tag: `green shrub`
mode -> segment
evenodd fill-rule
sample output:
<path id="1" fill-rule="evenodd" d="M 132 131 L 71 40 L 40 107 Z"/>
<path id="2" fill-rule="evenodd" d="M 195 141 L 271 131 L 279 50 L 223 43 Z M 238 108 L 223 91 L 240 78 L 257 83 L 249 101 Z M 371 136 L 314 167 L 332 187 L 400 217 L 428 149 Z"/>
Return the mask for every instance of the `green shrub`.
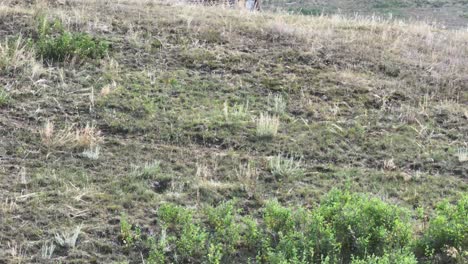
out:
<path id="1" fill-rule="evenodd" d="M 184 224 L 180 233 L 180 236 L 176 239 L 176 243 L 177 251 L 180 256 L 186 260 L 193 258 L 198 259 L 206 255 L 206 242 L 208 234 L 198 223 L 192 221 L 192 222 Z"/>
<path id="2" fill-rule="evenodd" d="M 158 211 L 158 215 L 164 230 L 167 228 L 171 235 L 167 238 L 168 242 L 175 242 L 177 251 L 177 254 L 187 261 L 192 258 L 197 258 L 206 255 L 206 242 L 208 235 L 207 233 L 200 223 L 193 218 L 191 211 L 182 207 L 170 204 L 162 204 Z"/>
<path id="3" fill-rule="evenodd" d="M 274 233 L 281 233 L 286 234 L 293 230 L 294 224 L 292 216 L 292 209 L 281 206 L 277 201 L 272 201 L 267 203 L 264 214 L 264 221 L 266 226 L 267 232 Z"/>
<path id="4" fill-rule="evenodd" d="M 325 222 L 330 224 L 333 230 L 335 238 L 340 245 L 340 249 L 341 259 L 346 262 L 350 260 L 351 256 L 362 257 L 369 255 L 381 256 L 388 252 L 409 246 L 412 241 L 412 229 L 410 223 L 410 217 L 409 213 L 402 209 L 392 205 L 385 203 L 379 199 L 360 194 L 354 194 L 333 190 L 326 197 L 322 202 L 318 211 L 324 218 Z"/>
<path id="5" fill-rule="evenodd" d="M 38 33 L 39 37 L 35 44 L 37 54 L 45 60 L 58 61 L 66 61 L 74 59 L 82 60 L 88 58 L 95 59 L 104 57 L 107 53 L 109 46 L 107 42 L 94 39 L 94 38 L 87 34 L 83 33 L 74 33 L 65 31 L 60 21 L 56 20 L 53 22 L 48 21 L 46 17 L 42 17 L 39 24 Z"/>
<path id="6" fill-rule="evenodd" d="M 220 243 L 216 244 L 210 244 L 210 245 L 207 257 L 208 257 L 208 263 L 213 264 L 220 264 L 222 259 L 223 253 L 222 255 L 223 249 L 223 248 L 222 244 L 218 244 Z"/>
<path id="7" fill-rule="evenodd" d="M 179 206 L 171 204 L 162 204 L 158 211 L 158 216 L 160 221 L 163 226 L 171 227 L 174 229 L 179 229 L 183 226 L 189 223 L 192 219 L 192 213 L 188 210 Z"/>
<path id="8" fill-rule="evenodd" d="M 154 237 L 149 237 L 148 240 L 149 248 L 149 252 L 147 262 L 149 264 L 159 264 L 166 263 L 166 258 L 165 253 L 164 251 L 167 245 L 167 239 L 166 241 L 165 231 L 162 231 L 162 234 L 158 242 Z"/>
<path id="9" fill-rule="evenodd" d="M 426 252 L 437 253 L 435 254 L 448 253 L 443 251 L 453 247 L 458 253 L 461 253 L 468 250 L 468 195 L 464 195 L 454 206 L 447 201 L 442 202 L 436 207 L 435 216 L 429 221 L 429 225 L 423 236 L 418 244 L 418 256 Z"/>
<path id="10" fill-rule="evenodd" d="M 260 230 L 259 226 L 257 222 L 254 218 L 250 216 L 245 216 L 242 220 L 244 224 L 243 240 L 246 246 L 250 249 L 256 249 L 258 245 L 259 244 L 257 244 L 260 238 Z"/>
<path id="11" fill-rule="evenodd" d="M 277 201 L 269 201 L 262 210 L 263 214 L 258 220 L 251 215 L 241 217 L 233 202 L 225 202 L 216 207 L 209 207 L 200 212 L 169 204 L 162 204 L 158 211 L 159 232 L 155 237 L 150 239 L 148 254 L 148 263 L 177 262 L 206 263 L 231 263 L 229 258 L 238 255 L 255 256 L 255 263 L 298 263 L 407 264 L 417 263 L 412 246 L 414 245 L 410 214 L 405 210 L 377 199 L 361 194 L 352 194 L 347 191 L 332 190 L 315 209 L 311 210 L 283 206 Z M 459 254 L 450 260 L 462 263 L 466 251 L 467 217 L 467 196 L 457 204 L 453 205 L 446 202 L 438 206 L 436 214 L 417 246 L 424 251 L 439 253 Z M 135 238 L 135 233 L 127 223 L 121 227 L 123 237 Z M 441 258 L 437 255 L 436 263 L 441 263 Z M 195 213 L 201 217 L 194 220 Z"/>
<path id="12" fill-rule="evenodd" d="M 228 254 L 234 253 L 241 238 L 240 233 L 240 226 L 235 219 L 238 214 L 238 210 L 235 209 L 233 200 L 229 202 L 225 202 L 216 207 L 207 208 L 206 213 L 208 219 L 208 223 L 213 230 L 214 228 L 214 239 L 219 242 L 223 244 L 223 250 Z"/>

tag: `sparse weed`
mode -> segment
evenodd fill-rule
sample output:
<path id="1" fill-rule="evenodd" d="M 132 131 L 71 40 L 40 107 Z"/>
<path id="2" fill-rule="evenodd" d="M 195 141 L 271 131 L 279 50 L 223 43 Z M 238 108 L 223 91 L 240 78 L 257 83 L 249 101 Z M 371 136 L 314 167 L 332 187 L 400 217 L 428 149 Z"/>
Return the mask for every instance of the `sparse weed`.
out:
<path id="1" fill-rule="evenodd" d="M 279 118 L 276 116 L 271 116 L 267 114 L 266 114 L 261 113 L 256 122 L 256 133 L 258 137 L 263 138 L 271 138 L 276 136 L 277 135 L 280 123 Z"/>
<path id="2" fill-rule="evenodd" d="M 59 245 L 63 247 L 71 248 L 75 248 L 80 232 L 81 234 L 82 225 L 80 225 L 73 229 L 73 230 L 61 232 L 62 233 L 56 233 L 55 236 L 55 242 Z"/>
<path id="3" fill-rule="evenodd" d="M 280 179 L 286 179 L 297 178 L 303 175 L 304 171 L 301 167 L 301 160 L 296 161 L 293 157 L 288 158 L 281 155 L 270 157 L 269 166 L 270 172 L 276 177 Z"/>

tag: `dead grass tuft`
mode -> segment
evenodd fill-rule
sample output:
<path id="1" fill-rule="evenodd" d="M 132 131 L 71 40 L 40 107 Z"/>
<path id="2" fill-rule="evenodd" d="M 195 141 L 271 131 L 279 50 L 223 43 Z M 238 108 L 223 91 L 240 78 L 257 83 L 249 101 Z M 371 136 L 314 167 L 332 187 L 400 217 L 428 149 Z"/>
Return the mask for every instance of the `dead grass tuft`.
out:
<path id="1" fill-rule="evenodd" d="M 56 130 L 54 123 L 49 120 L 47 120 L 43 127 L 39 132 L 41 137 L 42 143 L 49 148 L 62 147 L 74 148 L 87 149 L 94 149 L 97 145 L 103 141 L 103 137 L 101 136 L 101 132 L 93 125 L 86 124 L 86 126 L 81 128 L 77 128 L 73 125 L 66 125 L 62 130 Z"/>

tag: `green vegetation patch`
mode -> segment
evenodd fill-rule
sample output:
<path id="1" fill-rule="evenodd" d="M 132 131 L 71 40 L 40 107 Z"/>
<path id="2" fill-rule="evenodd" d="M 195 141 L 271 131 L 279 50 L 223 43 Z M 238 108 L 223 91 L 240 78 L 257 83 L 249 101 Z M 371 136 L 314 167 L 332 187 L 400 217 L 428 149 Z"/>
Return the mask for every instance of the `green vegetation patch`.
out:
<path id="1" fill-rule="evenodd" d="M 442 203 L 420 239 L 414 232 L 416 226 L 409 211 L 363 194 L 353 193 L 346 191 L 332 190 L 325 197 L 319 206 L 311 210 L 300 208 L 286 207 L 275 201 L 268 201 L 260 211 L 260 217 L 246 214 L 236 207 L 235 201 L 225 202 L 215 207 L 206 207 L 195 210 L 171 204 L 161 204 L 157 214 L 157 234 L 141 240 L 138 226 L 132 232 L 125 217 L 121 219 L 123 243 L 130 242 L 149 246 L 148 263 L 179 262 L 204 263 L 232 263 L 239 262 L 273 263 L 417 263 L 417 258 L 428 258 L 435 252 L 452 247 L 458 250 L 466 250 L 466 202 L 468 197 L 463 198 L 457 205 Z M 426 247 L 424 252 L 417 251 L 420 246 Z"/>
<path id="2" fill-rule="evenodd" d="M 46 16 L 39 18 L 38 38 L 35 44 L 37 55 L 41 57 L 45 60 L 60 62 L 75 59 L 82 60 L 87 58 L 92 59 L 102 58 L 108 53 L 109 45 L 106 41 L 98 40 L 85 33 L 77 33 L 66 31 L 59 20 L 49 21 Z"/>

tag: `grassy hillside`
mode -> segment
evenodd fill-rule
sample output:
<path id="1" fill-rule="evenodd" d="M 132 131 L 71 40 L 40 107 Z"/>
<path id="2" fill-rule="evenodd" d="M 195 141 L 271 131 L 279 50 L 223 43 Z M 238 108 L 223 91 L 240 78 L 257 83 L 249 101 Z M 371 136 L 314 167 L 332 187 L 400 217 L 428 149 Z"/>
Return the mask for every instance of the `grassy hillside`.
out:
<path id="1" fill-rule="evenodd" d="M 468 2 L 463 0 L 350 0 L 301 0 L 297 1 L 277 0 L 264 0 L 263 4 L 266 9 L 271 10 L 280 9 L 295 13 L 307 15 L 334 14 L 343 14 L 353 16 L 356 14 L 363 15 L 375 15 L 387 17 L 391 16 L 395 18 L 409 20 L 423 20 L 432 23 L 436 23 L 453 28 L 466 28 L 468 25 Z"/>
<path id="2" fill-rule="evenodd" d="M 360 263 L 463 263 L 467 256 L 468 106 L 468 32 L 446 30 L 419 23 L 408 24 L 377 19 L 301 16 L 267 13 L 249 13 L 212 7 L 196 7 L 149 1 L 116 1 L 83 0 L 77 1 L 2 1 L 0 7 L 0 263 L 168 263 L 310 263 Z"/>

